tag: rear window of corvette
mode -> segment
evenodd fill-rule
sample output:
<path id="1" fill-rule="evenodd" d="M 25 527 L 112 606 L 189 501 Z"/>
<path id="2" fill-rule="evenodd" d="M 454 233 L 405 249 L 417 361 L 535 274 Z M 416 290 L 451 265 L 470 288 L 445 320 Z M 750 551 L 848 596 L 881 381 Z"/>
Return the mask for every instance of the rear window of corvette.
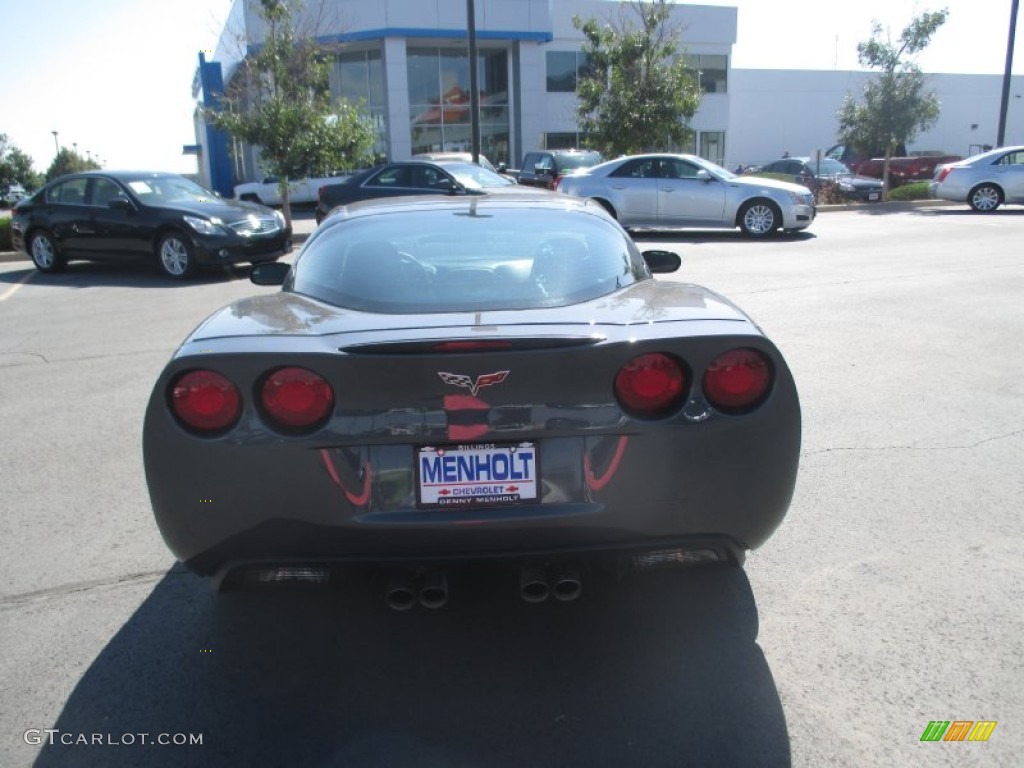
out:
<path id="1" fill-rule="evenodd" d="M 544 209 L 477 209 L 468 202 L 465 208 L 402 212 L 359 217 L 337 224 L 311 241 L 296 264 L 289 289 L 343 307 L 360 311 L 398 314 L 431 312 L 457 312 L 565 306 L 601 297 L 649 276 L 635 245 L 617 228 L 598 217 L 579 212 Z"/>

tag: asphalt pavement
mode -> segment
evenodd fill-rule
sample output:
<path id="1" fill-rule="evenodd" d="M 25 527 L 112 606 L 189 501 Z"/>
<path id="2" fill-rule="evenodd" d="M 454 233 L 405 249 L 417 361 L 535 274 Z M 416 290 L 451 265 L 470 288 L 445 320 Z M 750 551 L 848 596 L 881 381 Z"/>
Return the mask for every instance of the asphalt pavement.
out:
<path id="1" fill-rule="evenodd" d="M 332 765 L 411 768 L 819 766 L 1019 766 L 1024 732 L 1024 548 L 1019 509 L 1024 461 L 1024 392 L 1017 349 L 1024 321 L 1023 208 L 1012 206 L 987 215 L 933 203 L 896 213 L 884 204 L 824 215 L 805 233 L 756 241 L 730 231 L 638 232 L 640 247 L 676 250 L 684 260 L 680 272 L 657 278 L 705 285 L 743 306 L 782 350 L 798 384 L 804 419 L 800 472 L 792 506 L 778 532 L 739 567 L 586 579 L 578 601 L 521 602 L 514 577 L 502 570 L 451 573 L 452 600 L 442 611 L 387 609 L 382 574 L 356 574 L 325 593 L 211 593 L 210 584 L 175 563 L 154 525 L 141 462 L 141 422 L 154 381 L 183 336 L 213 310 L 231 301 L 278 290 L 250 284 L 246 266 L 169 282 L 150 269 L 76 263 L 61 275 L 37 275 L 28 263 L 0 266 L 0 766 L 108 766 Z M 930 722 L 997 722 L 987 743 L 921 741 Z M 165 746 L 150 740 L 168 734 L 203 741 Z"/>

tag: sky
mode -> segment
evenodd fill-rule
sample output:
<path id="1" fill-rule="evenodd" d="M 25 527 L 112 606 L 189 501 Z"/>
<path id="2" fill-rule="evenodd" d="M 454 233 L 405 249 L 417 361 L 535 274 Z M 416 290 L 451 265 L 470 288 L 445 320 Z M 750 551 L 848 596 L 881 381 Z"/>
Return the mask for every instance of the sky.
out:
<path id="1" fill-rule="evenodd" d="M 191 86 L 200 50 L 214 50 L 233 2 L 225 0 L 1 0 L 3 66 L 0 72 L 0 133 L 33 159 L 36 170 L 44 173 L 56 153 L 55 141 L 111 168 L 196 172 L 196 158 L 182 154 L 182 145 L 195 143 Z M 738 39 L 733 51 L 732 67 L 748 69 L 857 69 L 856 44 L 870 37 L 872 21 L 877 19 L 895 38 L 915 14 L 948 7 L 950 18 L 917 61 L 926 72 L 1002 74 L 1005 64 L 1011 0 L 703 0 L 696 4 L 738 7 Z M 1014 74 L 1024 74 L 1024 35 L 1014 56 Z M 1024 28 L 1023 11 L 1016 30 Z"/>

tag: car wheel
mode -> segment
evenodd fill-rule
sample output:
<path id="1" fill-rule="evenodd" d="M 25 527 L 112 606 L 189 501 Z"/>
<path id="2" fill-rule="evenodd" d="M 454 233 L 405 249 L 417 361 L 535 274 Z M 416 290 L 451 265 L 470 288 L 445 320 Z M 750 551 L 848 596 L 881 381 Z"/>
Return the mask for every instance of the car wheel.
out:
<path id="1" fill-rule="evenodd" d="M 609 202 L 605 200 L 601 199 L 594 198 L 593 200 L 601 205 L 601 206 L 612 218 L 617 220 L 617 214 L 615 209 L 613 205 Z"/>
<path id="2" fill-rule="evenodd" d="M 968 197 L 968 201 L 973 210 L 984 213 L 995 211 L 1003 202 L 1003 196 L 1000 188 L 992 184 L 985 183 L 977 186 L 971 190 Z"/>
<path id="3" fill-rule="evenodd" d="M 249 194 L 244 194 L 239 198 L 243 201 L 246 201 L 256 203 L 260 203 L 260 199 L 256 194 L 248 193 Z"/>
<path id="4" fill-rule="evenodd" d="M 195 266 L 191 246 L 184 237 L 176 232 L 165 235 L 160 239 L 157 248 L 157 259 L 158 265 L 164 274 L 175 279 L 181 279 L 190 275 L 194 270 Z"/>
<path id="5" fill-rule="evenodd" d="M 29 241 L 29 252 L 35 266 L 40 272 L 49 273 L 61 271 L 65 265 L 65 261 L 60 255 L 52 237 L 47 231 L 39 231 L 32 234 Z"/>
<path id="6" fill-rule="evenodd" d="M 739 225 L 744 234 L 753 237 L 764 237 L 773 233 L 781 224 L 781 215 L 777 207 L 772 203 L 762 200 L 753 200 L 748 202 L 741 208 L 739 216 Z"/>

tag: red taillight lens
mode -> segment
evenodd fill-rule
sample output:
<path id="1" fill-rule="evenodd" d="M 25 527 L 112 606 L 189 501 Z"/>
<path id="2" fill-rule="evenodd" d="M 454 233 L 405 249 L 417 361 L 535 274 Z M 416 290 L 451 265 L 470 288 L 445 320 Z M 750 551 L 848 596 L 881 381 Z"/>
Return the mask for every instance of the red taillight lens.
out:
<path id="1" fill-rule="evenodd" d="M 942 182 L 947 177 L 951 170 L 950 168 L 942 168 L 939 173 L 937 179 L 938 182 Z"/>
<path id="2" fill-rule="evenodd" d="M 241 413 L 241 398 L 238 390 L 232 382 L 222 375 L 208 370 L 193 370 L 178 377 L 170 390 L 170 398 L 172 411 L 185 426 L 195 431 L 209 433 L 225 431 L 236 423 Z"/>
<path id="3" fill-rule="evenodd" d="M 633 416 L 646 417 L 655 417 L 666 414 L 679 405 L 685 395 L 687 377 L 682 365 L 675 359 L 662 353 L 647 353 L 632 359 L 619 370 L 615 378 L 614 387 L 615 394 L 621 406 Z"/>
<path id="4" fill-rule="evenodd" d="M 759 351 L 751 349 L 736 349 L 721 355 L 709 365 L 704 375 L 703 383 L 704 393 L 711 404 L 719 410 L 735 413 L 751 409 L 759 404 L 767 393 L 772 381 L 773 375 L 771 365 L 767 357 Z"/>
<path id="5" fill-rule="evenodd" d="M 261 401 L 264 412 L 277 426 L 292 430 L 306 430 L 320 425 L 328 416 L 333 405 L 333 392 L 330 386 L 323 378 L 309 370 L 297 367 L 287 367 L 272 372 L 262 384 Z"/>

